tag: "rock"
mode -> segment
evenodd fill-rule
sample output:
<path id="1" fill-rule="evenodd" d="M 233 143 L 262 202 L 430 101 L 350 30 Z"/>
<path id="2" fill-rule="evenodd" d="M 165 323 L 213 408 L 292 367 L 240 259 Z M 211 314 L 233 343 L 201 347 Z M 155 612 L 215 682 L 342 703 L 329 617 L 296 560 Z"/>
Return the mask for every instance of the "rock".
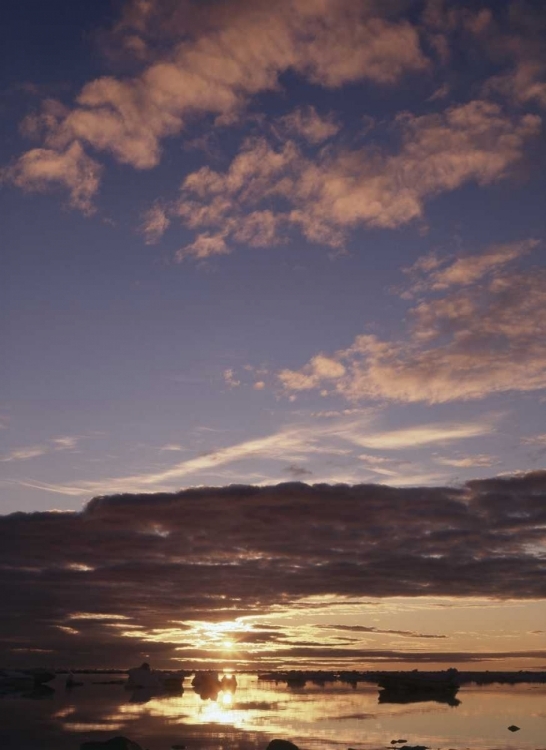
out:
<path id="1" fill-rule="evenodd" d="M 509 731 L 514 732 L 521 730 L 519 729 L 521 728 L 516 725 L 510 725 L 508 728 Z"/>
<path id="2" fill-rule="evenodd" d="M 431 749 L 426 746 L 420 746 L 422 745 L 412 746 L 406 745 L 404 749 L 405 750 L 429 750 Z"/>
<path id="3" fill-rule="evenodd" d="M 273 739 L 267 746 L 266 750 L 300 750 L 296 745 L 289 741 L 280 739 Z"/>
<path id="4" fill-rule="evenodd" d="M 118 736 L 106 741 L 95 741 L 85 742 L 80 745 L 80 750 L 144 750 L 138 743 L 134 742 L 123 736 Z"/>

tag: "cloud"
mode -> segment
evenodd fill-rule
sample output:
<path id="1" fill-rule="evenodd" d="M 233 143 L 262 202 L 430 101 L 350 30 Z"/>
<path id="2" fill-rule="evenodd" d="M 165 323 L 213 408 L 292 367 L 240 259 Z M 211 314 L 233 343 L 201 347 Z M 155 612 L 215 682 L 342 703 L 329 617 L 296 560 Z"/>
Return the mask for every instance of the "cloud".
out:
<path id="1" fill-rule="evenodd" d="M 277 126 L 280 130 L 288 135 L 299 136 L 310 143 L 315 145 L 321 143 L 338 133 L 341 127 L 332 115 L 322 116 L 318 114 L 315 107 L 308 105 L 296 109 L 291 113 L 280 118 L 277 122 Z"/>
<path id="2" fill-rule="evenodd" d="M 187 450 L 184 447 L 179 444 L 167 444 L 162 446 L 161 446 L 160 450 L 163 451 L 176 452 L 183 451 Z"/>
<path id="3" fill-rule="evenodd" d="M 443 639 L 447 637 L 447 635 L 425 634 L 414 631 L 401 630 L 383 629 L 371 626 L 353 625 L 335 625 L 317 625 L 316 627 L 328 630 L 341 631 L 346 631 L 356 633 L 372 633 L 393 635 L 411 638 L 434 639 Z"/>
<path id="4" fill-rule="evenodd" d="M 446 424 L 425 425 L 357 437 L 354 439 L 358 444 L 368 448 L 395 450 L 406 448 L 417 447 L 434 444 L 435 445 L 486 434 L 491 431 L 491 426 L 486 423 L 471 423 L 459 424 L 451 422 Z"/>
<path id="5" fill-rule="evenodd" d="M 241 385 L 241 381 L 236 379 L 235 374 L 233 368 L 228 368 L 224 370 L 223 376 L 225 383 L 231 388 L 237 387 Z"/>
<path id="6" fill-rule="evenodd" d="M 463 105 L 448 107 L 444 112 L 417 116 L 407 113 L 399 114 L 394 122 L 402 143 L 395 153 L 379 146 L 350 150 L 341 146 L 323 149 L 312 159 L 304 154 L 294 140 L 286 140 L 277 148 L 264 137 L 248 138 L 226 172 L 213 171 L 208 165 L 188 175 L 183 182 L 180 199 L 171 206 L 170 212 L 190 228 L 200 232 L 195 241 L 184 249 L 183 255 L 228 253 L 233 243 L 259 247 L 272 246 L 285 240 L 289 230 L 298 229 L 307 240 L 338 248 L 343 246 L 347 232 L 358 226 L 395 228 L 423 217 L 425 201 L 441 193 L 455 190 L 471 180 L 483 186 L 507 177 L 511 167 L 521 158 L 527 142 L 538 134 L 542 122 L 537 115 L 514 116 L 505 113 L 499 105 L 483 100 L 475 100 Z M 249 222 L 258 222 L 256 232 L 246 228 Z M 279 199 L 289 207 L 280 210 Z"/>
<path id="7" fill-rule="evenodd" d="M 524 438 L 522 440 L 523 443 L 529 445 L 546 446 L 546 432 L 545 434 L 541 434 Z"/>
<path id="8" fill-rule="evenodd" d="M 483 455 L 473 455 L 460 458 L 455 458 L 441 457 L 436 459 L 436 462 L 440 464 L 459 468 L 478 467 L 490 467 L 499 462 L 493 456 Z"/>
<path id="9" fill-rule="evenodd" d="M 41 445 L 38 445 L 15 449 L 4 455 L 0 460 L 4 462 L 8 462 L 20 460 L 25 460 L 40 456 L 47 452 L 47 446 Z"/>
<path id="10" fill-rule="evenodd" d="M 450 92 L 450 87 L 448 83 L 444 83 L 434 91 L 432 95 L 429 97 L 427 101 L 435 101 L 443 99 L 447 97 Z"/>
<path id="11" fill-rule="evenodd" d="M 520 105 L 536 104 L 541 108 L 546 109 L 546 63 L 534 60 L 521 60 L 511 72 L 495 76 L 487 81 L 484 88 L 486 93 L 497 93 Z"/>
<path id="12" fill-rule="evenodd" d="M 334 358 L 330 358 L 322 354 L 313 357 L 305 368 L 297 372 L 285 370 L 279 374 L 279 378 L 285 387 L 292 390 L 306 390 L 317 387 L 325 381 L 332 380 L 336 380 L 344 376 L 346 372 L 345 366 Z"/>
<path id="13" fill-rule="evenodd" d="M 459 257 L 454 260 L 447 258 L 441 259 L 433 255 L 425 256 L 417 260 L 415 264 L 405 271 L 414 279 L 413 291 L 421 292 L 426 290 L 441 291 L 453 286 L 465 286 L 475 283 L 485 276 L 501 269 L 507 264 L 527 254 L 541 244 L 535 238 L 521 241 L 491 246 L 484 252 L 478 255 L 468 255 Z"/>
<path id="14" fill-rule="evenodd" d="M 421 424 L 408 428 L 386 431 L 373 427 L 374 414 L 363 410 L 357 415 L 346 415 L 325 424 L 315 421 L 292 424 L 271 434 L 203 452 L 193 457 L 146 473 L 89 480 L 80 480 L 65 484 L 52 484 L 28 479 L 16 481 L 19 485 L 72 496 L 86 496 L 106 492 L 168 491 L 179 486 L 181 480 L 192 483 L 210 482 L 212 477 L 231 477 L 224 468 L 250 459 L 271 462 L 279 464 L 272 477 L 279 479 L 286 467 L 302 467 L 314 458 L 342 459 L 349 466 L 340 469 L 340 474 L 333 481 L 353 481 L 362 479 L 362 460 L 368 464 L 365 470 L 368 476 L 380 474 L 388 477 L 390 484 L 409 485 L 438 481 L 445 475 L 428 473 L 413 466 L 408 474 L 410 464 L 391 459 L 368 457 L 362 458 L 362 448 L 396 451 L 405 448 L 418 448 L 433 444 L 441 445 L 483 436 L 495 431 L 494 420 L 486 417 L 474 422 Z M 271 481 L 271 474 L 255 474 L 257 482 Z M 319 476 L 320 468 L 313 467 L 314 476 Z M 327 474 L 332 480 L 332 468 Z M 169 451 L 179 446 L 168 446 Z M 388 461 L 388 467 L 379 465 Z"/>
<path id="15" fill-rule="evenodd" d="M 546 108 L 546 56 L 543 43 L 546 25 L 541 5 L 522 0 L 509 4 L 507 11 L 495 20 L 481 37 L 482 44 L 489 57 L 498 65 L 502 66 L 501 71 L 490 77 L 482 87 L 487 96 L 495 96 L 507 99 L 512 105 Z"/>
<path id="16" fill-rule="evenodd" d="M 61 436 L 63 437 L 54 438 L 49 442 L 53 443 L 57 450 L 71 450 L 77 447 L 79 438 L 74 436 Z"/>
<path id="17" fill-rule="evenodd" d="M 510 391 L 532 391 L 546 388 L 546 274 L 543 268 L 517 271 L 502 266 L 537 246 L 535 239 L 509 245 L 496 246 L 480 256 L 468 256 L 456 260 L 443 267 L 432 255 L 420 260 L 410 271 L 423 273 L 423 278 L 413 284 L 409 299 L 415 291 L 442 292 L 419 300 L 409 310 L 406 340 L 383 340 L 375 335 L 359 335 L 348 348 L 331 355 L 320 355 L 339 364 L 345 371 L 336 378 L 325 377 L 318 373 L 314 357 L 299 370 L 283 369 L 277 377 L 287 393 L 317 389 L 338 393 L 351 401 L 382 399 L 404 402 L 444 403 L 449 401 L 478 399 L 494 393 Z"/>
<path id="18" fill-rule="evenodd" d="M 78 513 L 17 513 L 0 517 L 0 593 L 4 604 L 0 627 L 3 663 L 18 658 L 9 649 L 37 648 L 54 651 L 56 663 L 128 664 L 143 650 L 167 661 L 182 641 L 190 644 L 186 626 L 201 622 L 219 622 L 258 615 L 295 604 L 303 608 L 307 597 L 346 597 L 357 602 L 365 597 L 432 596 L 538 599 L 546 595 L 542 546 L 546 539 L 546 471 L 473 481 L 459 488 L 439 487 L 396 488 L 374 485 L 306 485 L 295 483 L 266 487 L 237 486 L 191 490 L 172 494 L 99 496 Z M 324 657 L 363 658 L 363 650 L 318 647 Z M 298 645 L 282 656 L 316 656 L 318 652 Z M 392 634 L 410 638 L 413 631 L 401 629 Z M 448 658 L 446 654 L 430 654 L 431 661 Z M 370 658 L 382 658 L 382 653 L 369 651 Z"/>
<path id="19" fill-rule="evenodd" d="M 283 470 L 289 474 L 295 479 L 301 479 L 307 476 L 312 475 L 312 471 L 309 470 L 304 467 L 295 464 L 291 464 Z"/>
<path id="20" fill-rule="evenodd" d="M 94 210 L 92 201 L 99 187 L 102 167 L 85 153 L 80 142 L 74 140 L 71 144 L 62 149 L 36 148 L 28 151 L 11 166 L 3 171 L 2 178 L 14 184 L 27 192 L 47 192 L 53 187 L 65 187 L 69 192 L 69 204 L 87 214 L 91 214 Z"/>
<path id="21" fill-rule="evenodd" d="M 156 204 L 144 213 L 143 220 L 141 226 L 141 232 L 145 238 L 146 244 L 154 244 L 159 240 L 170 225 L 170 221 L 164 208 L 160 204 Z"/>
<path id="22" fill-rule="evenodd" d="M 53 438 L 46 442 L 41 444 L 14 449 L 0 458 L 0 461 L 7 462 L 25 460 L 41 456 L 53 451 L 74 450 L 78 443 L 80 437 L 72 436 L 62 436 L 64 437 Z"/>
<path id="23" fill-rule="evenodd" d="M 217 117 L 220 124 L 230 124 L 252 95 L 278 88 L 280 75 L 289 70 L 317 85 L 333 88 L 366 79 L 385 85 L 393 84 L 407 71 L 423 71 L 428 63 L 420 48 L 418 32 L 408 21 L 387 18 L 375 2 L 280 0 L 276 3 L 229 1 L 207 3 L 206 13 L 183 3 L 184 12 L 170 12 L 165 2 L 133 3 L 115 29 L 125 48 L 146 64 L 140 75 L 130 78 L 101 77 L 84 85 L 71 109 L 46 99 L 42 112 L 27 119 L 26 130 L 32 134 L 43 133 L 44 148 L 31 150 L 22 156 L 8 176 L 20 188 L 45 190 L 54 182 L 63 184 L 70 192 L 72 205 L 89 213 L 91 196 L 98 190 L 99 166 L 83 153 L 82 145 L 112 155 L 118 162 L 146 170 L 159 164 L 163 139 L 180 134 L 189 119 L 209 114 Z M 157 33 L 155 48 L 146 37 L 148 27 Z M 316 137 L 317 125 L 301 125 Z M 60 176 L 68 170 L 74 174 L 69 178 Z"/>

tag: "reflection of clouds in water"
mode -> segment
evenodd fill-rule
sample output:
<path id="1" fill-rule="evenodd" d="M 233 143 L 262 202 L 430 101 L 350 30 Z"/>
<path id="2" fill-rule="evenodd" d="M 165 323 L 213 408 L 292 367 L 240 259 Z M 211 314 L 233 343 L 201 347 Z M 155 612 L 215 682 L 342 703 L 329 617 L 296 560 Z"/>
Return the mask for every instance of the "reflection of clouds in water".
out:
<path id="1" fill-rule="evenodd" d="M 405 705 L 379 704 L 377 687 L 359 684 L 356 689 L 342 683 L 328 684 L 323 687 L 309 683 L 305 688 L 294 691 L 281 684 L 258 681 L 255 675 L 238 675 L 237 692 L 220 690 L 216 700 L 203 700 L 188 686 L 182 695 L 153 695 L 145 702 L 131 702 L 131 693 L 120 686 L 94 686 L 92 678 L 84 678 L 86 684 L 76 697 L 67 695 L 64 690 L 57 690 L 48 709 L 51 738 L 33 722 L 42 721 L 45 714 L 39 714 L 30 701 L 10 701 L 15 710 L 20 712 L 18 722 L 30 737 L 39 733 L 42 750 L 71 750 L 85 739 L 105 739 L 116 734 L 124 734 L 147 747 L 166 747 L 176 743 L 186 744 L 196 750 L 210 749 L 212 736 L 221 733 L 226 745 L 237 750 L 263 750 L 272 736 L 284 737 L 309 750 L 355 747 L 359 750 L 367 750 L 388 745 L 393 737 L 406 736 L 411 744 L 423 744 L 436 747 L 471 747 L 477 750 L 505 745 L 506 716 L 517 717 L 519 726 L 525 726 L 525 735 L 517 750 L 532 750 L 539 747 L 544 728 L 543 708 L 546 688 L 535 686 L 464 688 L 460 690 L 461 707 L 453 708 L 432 703 Z M 0 727 L 3 721 L 7 707 L 0 705 Z"/>
<path id="2" fill-rule="evenodd" d="M 91 732 L 99 731 L 103 732 L 108 731 L 116 731 L 121 729 L 125 725 L 122 723 L 117 723 L 106 721 L 104 723 L 94 722 L 66 722 L 64 725 L 64 730 L 76 733 Z"/>

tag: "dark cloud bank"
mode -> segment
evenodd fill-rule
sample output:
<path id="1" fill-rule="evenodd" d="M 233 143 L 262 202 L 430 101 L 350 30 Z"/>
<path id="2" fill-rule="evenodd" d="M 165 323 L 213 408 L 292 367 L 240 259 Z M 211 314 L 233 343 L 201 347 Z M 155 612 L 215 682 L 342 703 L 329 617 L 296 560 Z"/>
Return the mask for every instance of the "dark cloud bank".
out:
<path id="1" fill-rule="evenodd" d="M 183 653 L 189 657 L 199 655 L 194 643 L 145 642 L 141 638 L 156 628 L 181 627 L 195 620 L 227 620 L 236 616 L 263 613 L 306 596 L 335 594 L 350 597 L 427 596 L 440 595 L 527 599 L 546 598 L 546 568 L 543 545 L 546 539 L 546 470 L 515 477 L 472 481 L 460 488 L 437 487 L 400 489 L 374 485 L 309 485 L 290 483 L 269 487 L 236 486 L 190 490 L 172 494 L 97 496 L 80 513 L 17 513 L 0 517 L 0 579 L 2 610 L 0 621 L 0 666 L 25 662 L 125 666 L 145 653 L 163 660 Z M 404 659 L 404 652 L 338 651 L 334 656 Z M 295 643 L 292 656 L 312 657 L 326 650 Z M 271 630 L 271 657 L 278 637 Z M 135 638 L 120 635 L 132 627 Z M 74 616 L 82 612 L 96 615 L 82 619 Z M 262 643 L 267 627 L 255 636 Z M 539 651 L 528 656 L 545 657 Z"/>

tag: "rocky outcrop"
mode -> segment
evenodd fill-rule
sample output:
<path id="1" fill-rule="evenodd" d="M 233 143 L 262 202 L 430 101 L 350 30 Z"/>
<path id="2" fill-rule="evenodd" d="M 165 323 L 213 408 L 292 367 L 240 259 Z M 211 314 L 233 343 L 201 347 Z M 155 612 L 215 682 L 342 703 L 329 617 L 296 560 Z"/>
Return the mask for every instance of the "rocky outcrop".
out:
<path id="1" fill-rule="evenodd" d="M 267 746 L 266 750 L 300 750 L 296 745 L 289 741 L 281 739 L 273 739 Z"/>
<path id="2" fill-rule="evenodd" d="M 105 741 L 95 741 L 85 742 L 80 745 L 80 750 L 144 750 L 138 743 L 134 742 L 123 736 L 118 736 Z"/>

